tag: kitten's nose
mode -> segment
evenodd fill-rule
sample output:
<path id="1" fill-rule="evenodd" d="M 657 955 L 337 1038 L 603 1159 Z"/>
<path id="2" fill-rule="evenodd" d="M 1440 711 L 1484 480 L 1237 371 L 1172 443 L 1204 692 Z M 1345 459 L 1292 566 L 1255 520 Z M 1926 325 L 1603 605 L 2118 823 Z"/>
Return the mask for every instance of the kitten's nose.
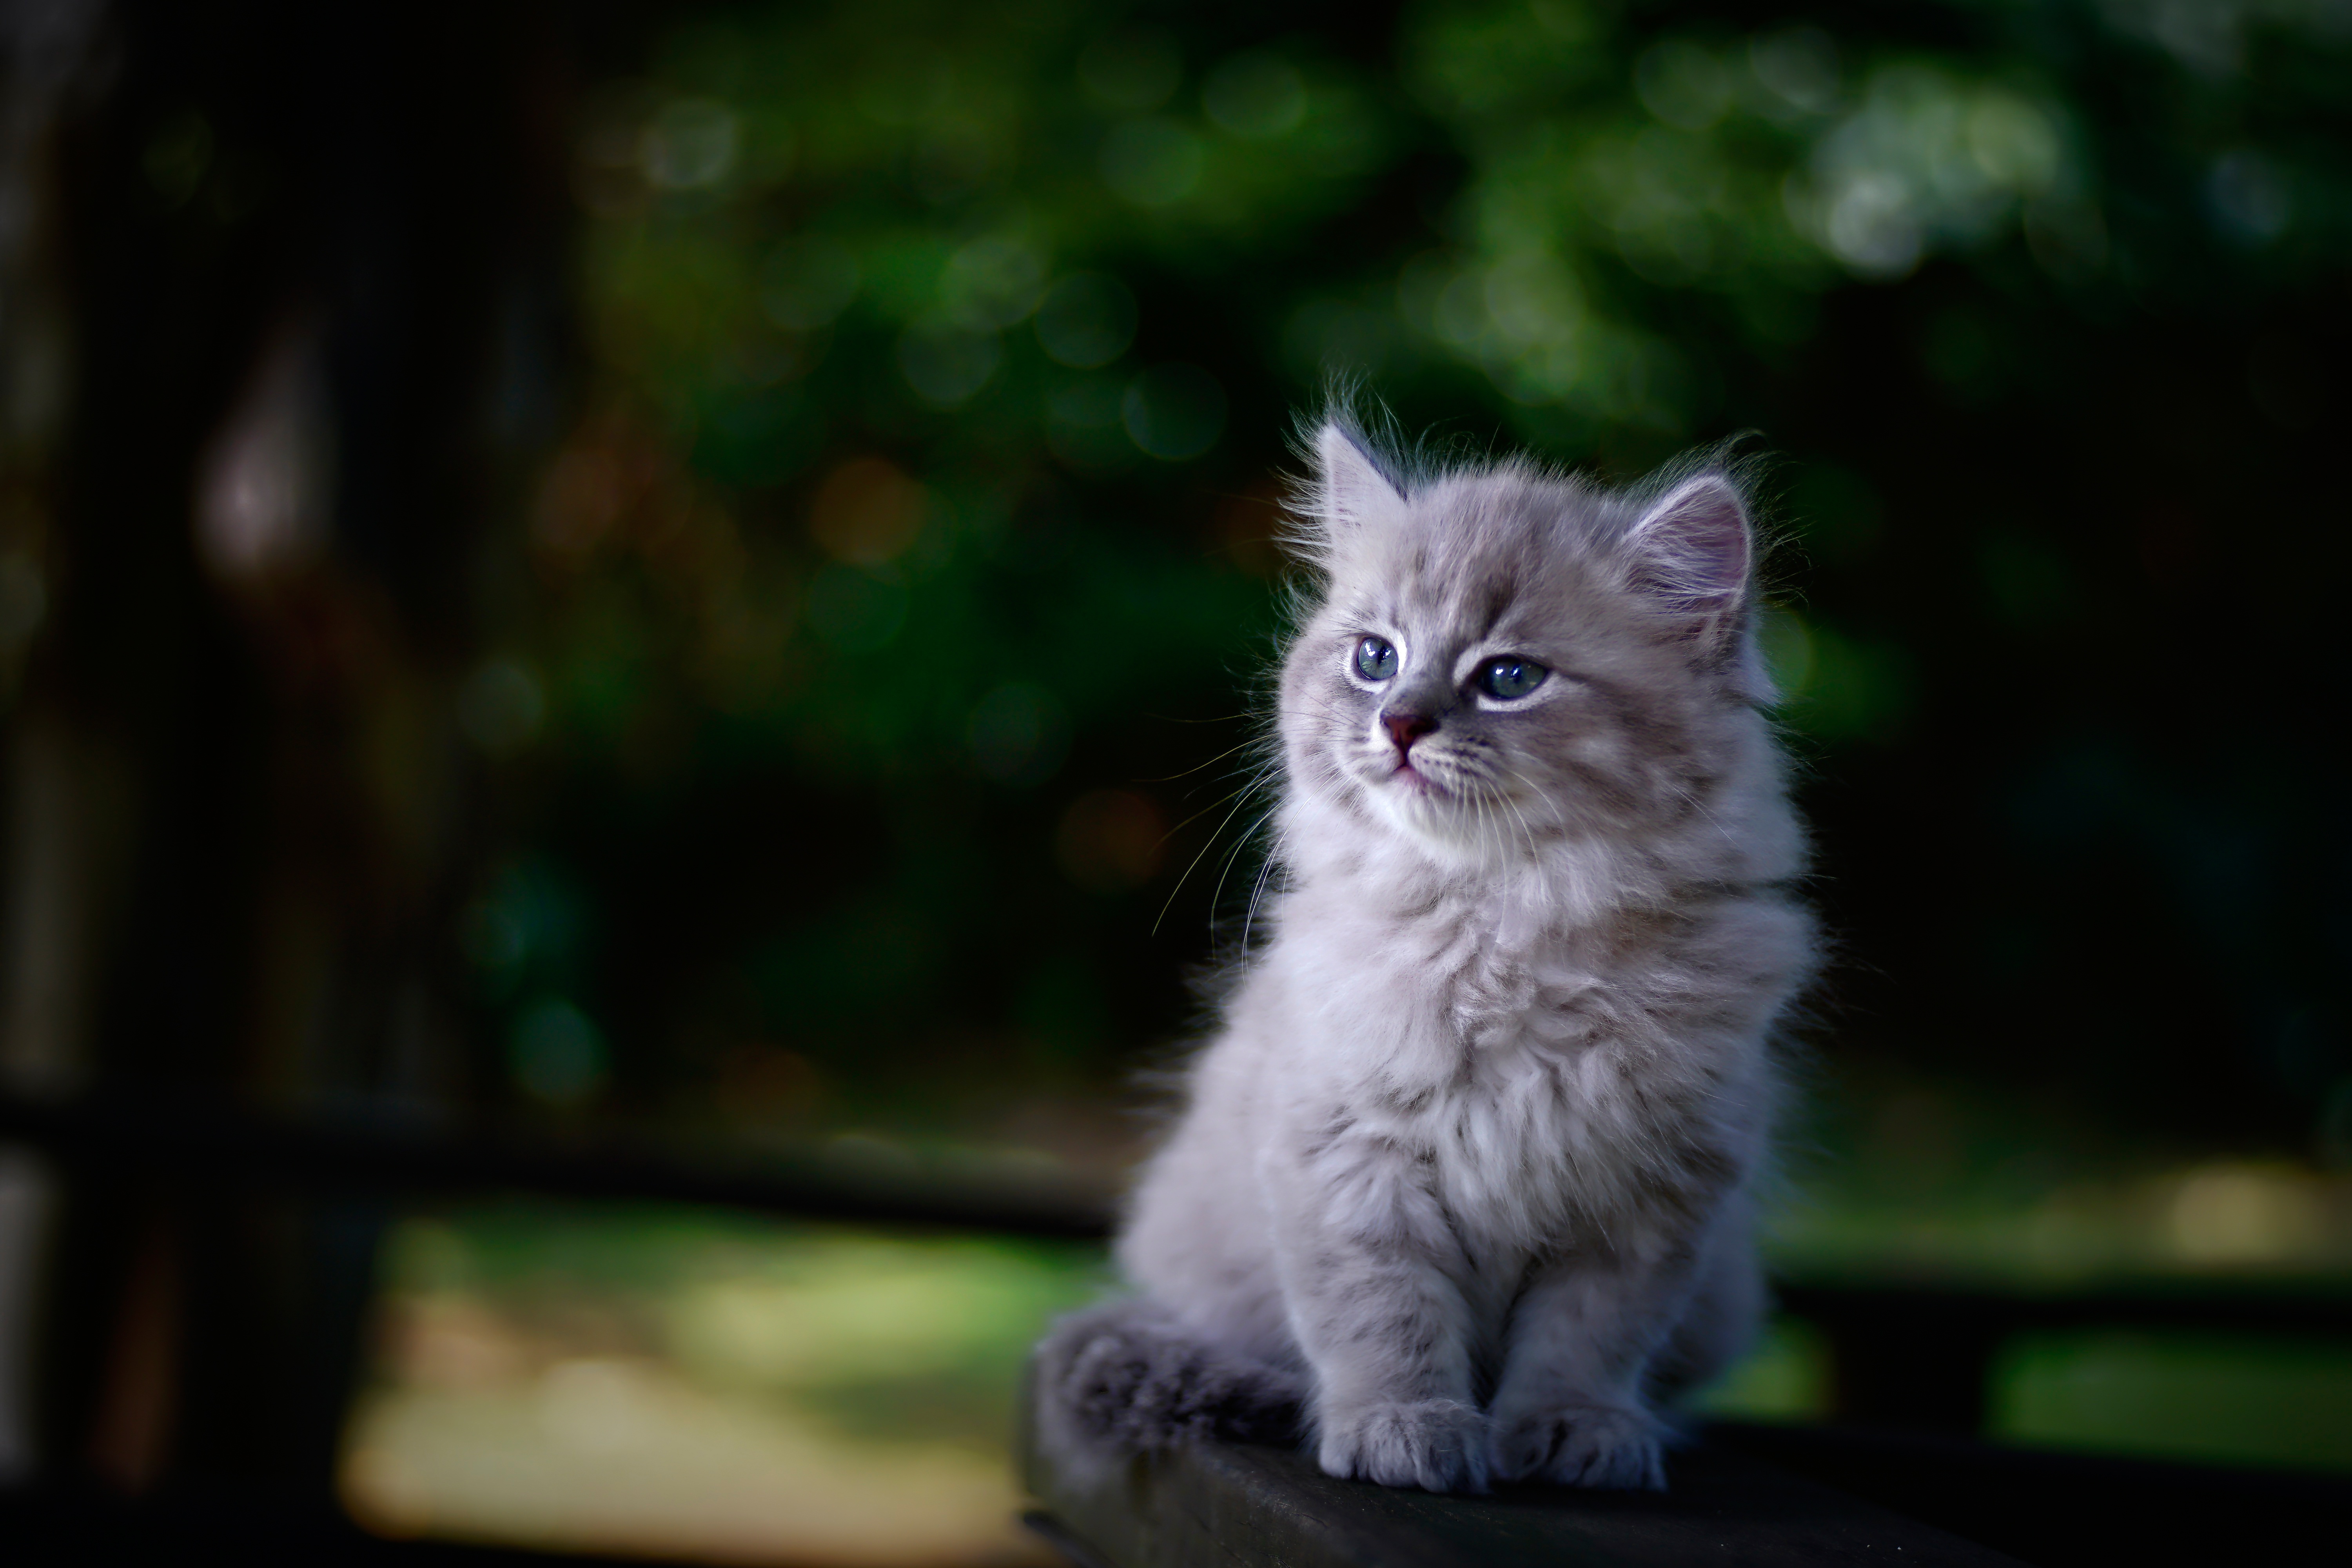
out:
<path id="1" fill-rule="evenodd" d="M 1390 735 L 1401 756 L 1407 753 L 1415 740 L 1436 730 L 1438 726 L 1435 717 L 1410 709 L 1395 709 L 1382 711 L 1381 721 Z"/>

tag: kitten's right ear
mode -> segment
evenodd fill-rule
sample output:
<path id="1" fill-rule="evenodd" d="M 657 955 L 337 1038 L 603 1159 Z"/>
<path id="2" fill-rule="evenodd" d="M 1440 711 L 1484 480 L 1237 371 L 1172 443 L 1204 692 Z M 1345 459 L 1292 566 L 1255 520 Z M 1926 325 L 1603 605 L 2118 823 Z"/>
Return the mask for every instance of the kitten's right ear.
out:
<path id="1" fill-rule="evenodd" d="M 1314 511 L 1334 536 L 1344 534 L 1371 518 L 1401 509 L 1406 502 L 1402 486 L 1391 477 L 1360 433 L 1336 419 L 1325 422 L 1318 432 L 1314 443 L 1318 472 L 1314 492 Z"/>

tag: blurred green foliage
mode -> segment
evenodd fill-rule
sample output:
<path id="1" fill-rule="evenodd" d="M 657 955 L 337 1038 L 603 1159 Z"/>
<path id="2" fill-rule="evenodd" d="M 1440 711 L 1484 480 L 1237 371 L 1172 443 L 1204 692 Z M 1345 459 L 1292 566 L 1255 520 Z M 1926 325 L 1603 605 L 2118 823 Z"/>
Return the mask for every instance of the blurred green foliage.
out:
<path id="1" fill-rule="evenodd" d="M 2005 1349 L 1995 1369 L 1991 1435 L 2010 1442 L 2206 1462 L 2339 1471 L 2352 1467 L 2352 1354 L 2337 1343 L 2204 1334 L 2108 1332 L 2028 1335 Z"/>
<path id="2" fill-rule="evenodd" d="M 1250 719 L 1279 621 L 1273 533 L 1289 429 L 1335 377 L 1363 383 L 1447 450 L 1518 445 L 1622 479 L 1689 444 L 1759 428 L 1788 456 L 1766 499 L 1786 547 L 1767 642 L 1811 765 L 1841 925 L 1902 930 L 1867 955 L 1929 994 L 1963 983 L 1995 1012 L 2098 968 L 2035 938 L 2014 974 L 1972 957 L 1998 904 L 2063 908 L 2097 876 L 1984 816 L 1983 800 L 2064 796 L 2069 758 L 2125 758 L 2105 802 L 2175 799 L 2201 843 L 2256 807 L 2235 784 L 2178 784 L 2129 702 L 2093 717 L 2049 672 L 2178 660 L 2165 639 L 2237 637 L 2254 612 L 2221 604 L 2193 633 L 2174 597 L 2252 468 L 2295 507 L 2292 450 L 2326 416 L 2333 372 L 2298 323 L 2341 275 L 2352 211 L 2343 145 L 2352 17 L 2328 3 L 2026 0 L 1807 9 L 1538 0 L 1332 11 L 892 3 L 688 12 L 590 87 L 572 139 L 584 373 L 579 419 L 481 576 L 505 643 L 469 687 L 468 727 L 502 763 L 512 857 L 470 917 L 468 947 L 524 1098 L 562 1110 L 608 1098 L 751 1129 L 888 1123 L 1001 1130 L 1040 1096 L 1079 1095 L 1189 1016 L 1176 976 L 1253 883 Z M 2260 1054 L 2287 1017 L 2315 1040 L 2292 1083 L 2263 1061 L 2217 1103 L 2290 1129 L 2351 1069 L 2321 946 L 2221 958 L 2190 1016 Z M 1970 864 L 1899 869 L 1886 833 L 1904 816 Z M 2147 1037 L 2065 1020 L 2095 1074 Z M 2178 939 L 2116 938 L 2118 964 Z"/>

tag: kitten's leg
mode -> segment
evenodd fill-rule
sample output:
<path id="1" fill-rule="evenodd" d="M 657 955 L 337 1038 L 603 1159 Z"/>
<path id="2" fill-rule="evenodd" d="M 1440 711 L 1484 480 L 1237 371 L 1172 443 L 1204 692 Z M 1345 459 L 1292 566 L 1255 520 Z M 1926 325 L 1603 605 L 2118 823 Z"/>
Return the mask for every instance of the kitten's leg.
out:
<path id="1" fill-rule="evenodd" d="M 1065 1466 L 1087 1471 L 1129 1455 L 1208 1438 L 1234 1441 L 1289 1441 L 1296 1437 L 1304 1381 L 1287 1372 L 1213 1346 L 1187 1332 L 1172 1313 L 1149 1300 L 1124 1300 L 1103 1304 L 1062 1319 L 1051 1329 L 1034 1353 L 1035 1406 L 1043 1445 Z"/>
<path id="2" fill-rule="evenodd" d="M 1650 1368 L 1649 1389 L 1658 1404 L 1669 1404 L 1714 1382 L 1750 1349 L 1767 1310 L 1769 1294 L 1752 1228 L 1743 1222 L 1735 1228 L 1717 1226 L 1717 1241 L 1712 1246 L 1685 1308 Z"/>
<path id="3" fill-rule="evenodd" d="M 1550 1264 L 1533 1279 L 1514 1309 L 1505 1366 L 1493 1404 L 1496 1470 L 1503 1476 L 1603 1488 L 1664 1489 L 1662 1446 L 1668 1430 L 1651 1411 L 1644 1392 L 1650 1368 L 1689 1303 L 1697 1268 L 1688 1238 L 1652 1237 L 1643 1246 L 1580 1254 Z"/>
<path id="4" fill-rule="evenodd" d="M 1310 1177 L 1303 1172 L 1276 1182 L 1277 1258 L 1292 1328 L 1317 1377 L 1312 1418 L 1319 1464 L 1328 1474 L 1439 1491 L 1485 1491 L 1489 1480 L 1491 1437 L 1473 1390 L 1468 1305 L 1443 1263 L 1461 1249 L 1435 1199 L 1414 1182 L 1412 1162 L 1392 1145 L 1382 1145 L 1340 1170 L 1327 1157 Z"/>

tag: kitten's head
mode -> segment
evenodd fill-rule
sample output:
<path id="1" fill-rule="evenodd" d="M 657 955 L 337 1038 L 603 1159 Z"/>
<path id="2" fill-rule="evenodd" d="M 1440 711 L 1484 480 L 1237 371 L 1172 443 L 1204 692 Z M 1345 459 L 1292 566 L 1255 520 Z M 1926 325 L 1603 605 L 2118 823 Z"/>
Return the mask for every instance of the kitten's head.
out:
<path id="1" fill-rule="evenodd" d="M 1769 698 L 1751 637 L 1753 537 L 1738 483 L 1723 467 L 1698 464 L 1622 498 L 1515 460 L 1408 479 L 1349 424 L 1334 420 L 1314 437 L 1315 472 L 1294 542 L 1320 576 L 1324 591 L 1287 656 L 1281 685 L 1281 731 L 1294 788 L 1448 858 L 1493 864 L 1569 839 L 1642 839 L 1706 811 L 1715 785 L 1762 741 L 1757 705 Z"/>

